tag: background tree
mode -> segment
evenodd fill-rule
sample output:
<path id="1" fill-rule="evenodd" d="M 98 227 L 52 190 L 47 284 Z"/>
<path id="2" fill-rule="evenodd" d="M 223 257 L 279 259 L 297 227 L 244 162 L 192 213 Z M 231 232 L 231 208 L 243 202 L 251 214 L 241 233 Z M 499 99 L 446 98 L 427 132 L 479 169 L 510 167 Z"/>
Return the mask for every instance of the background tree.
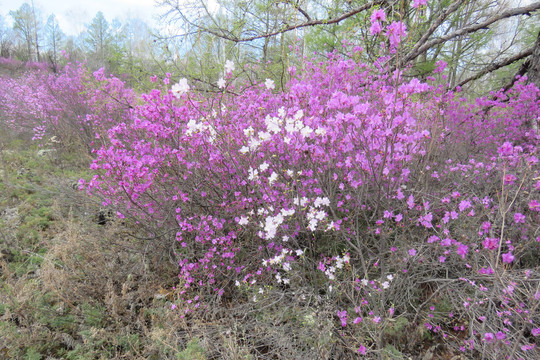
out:
<path id="1" fill-rule="evenodd" d="M 0 57 L 6 58 L 10 57 L 12 52 L 14 39 L 13 33 L 12 29 L 9 28 L 5 22 L 4 18 L 0 14 Z"/>
<path id="2" fill-rule="evenodd" d="M 89 52 L 97 62 L 98 67 L 107 65 L 106 60 L 112 45 L 113 38 L 110 27 L 103 13 L 99 11 L 87 27 L 84 44 L 86 45 Z"/>
<path id="3" fill-rule="evenodd" d="M 304 0 L 238 1 L 218 0 L 218 8 L 211 8 L 208 0 L 193 0 L 186 2 L 178 0 L 162 0 L 158 2 L 164 9 L 164 18 L 181 29 L 174 38 L 182 38 L 183 43 L 193 43 L 195 34 L 197 41 L 207 34 L 227 44 L 229 53 L 243 54 L 240 49 L 250 46 L 252 58 L 265 62 L 268 58 L 268 48 L 279 43 L 282 51 L 272 51 L 277 62 L 282 64 L 282 72 L 289 62 L 287 58 L 289 46 L 299 45 L 309 52 L 340 51 L 343 40 L 362 46 L 365 50 L 362 55 L 369 60 L 378 55 L 382 39 L 370 33 L 370 16 L 375 9 L 384 9 L 387 19 L 384 28 L 393 21 L 401 21 L 407 26 L 408 41 L 402 44 L 391 64 L 404 69 L 407 64 L 412 64 L 411 75 L 421 76 L 433 70 L 437 61 L 444 60 L 449 64 L 448 70 L 450 86 L 464 85 L 496 70 L 515 66 L 532 54 L 532 42 L 524 41 L 523 29 L 539 20 L 540 2 L 536 1 L 525 5 L 509 0 L 435 0 L 414 3 L 409 0 Z M 238 56 L 238 60 L 248 60 L 247 57 Z M 292 35 L 288 44 L 286 34 Z M 492 65 L 497 62 L 495 70 Z"/>
<path id="4" fill-rule="evenodd" d="M 24 3 L 18 10 L 10 11 L 10 15 L 13 19 L 13 28 L 20 40 L 24 42 L 26 49 L 26 60 L 30 61 L 34 60 L 41 61 L 40 52 L 40 47 L 39 43 L 40 39 L 40 32 L 41 24 L 37 16 L 35 7 L 28 4 L 29 3 Z"/>
<path id="5" fill-rule="evenodd" d="M 58 55 L 59 51 L 62 46 L 65 39 L 65 35 L 62 31 L 54 14 L 52 14 L 47 18 L 46 28 L 45 26 L 48 49 L 48 54 L 49 60 L 53 65 L 54 68 L 56 68 L 58 64 Z"/>

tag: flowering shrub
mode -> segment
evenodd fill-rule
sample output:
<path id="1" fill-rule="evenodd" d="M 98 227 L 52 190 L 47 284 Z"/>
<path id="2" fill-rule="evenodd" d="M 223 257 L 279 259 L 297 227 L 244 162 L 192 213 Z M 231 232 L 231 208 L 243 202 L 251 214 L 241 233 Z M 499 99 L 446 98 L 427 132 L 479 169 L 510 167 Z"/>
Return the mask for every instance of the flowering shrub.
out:
<path id="1" fill-rule="evenodd" d="M 54 137 L 56 144 L 81 146 L 90 151 L 96 138 L 99 139 L 101 134 L 113 124 L 129 119 L 129 109 L 134 99 L 133 91 L 125 87 L 119 79 L 105 76 L 102 69 L 91 75 L 83 64 L 68 64 L 57 73 L 51 72 L 45 63 L 27 63 L 25 69 L 16 76 L 0 76 L 0 83 L 3 89 L 0 98 L 2 123 L 17 132 L 31 134 L 33 139 L 43 143 Z M 13 63 L 7 60 L 3 63 Z"/>
<path id="2" fill-rule="evenodd" d="M 167 84 L 142 96 L 142 104 L 134 108 L 132 122 L 122 122 L 108 129 L 108 145 L 98 150 L 92 168 L 98 172 L 88 183 L 81 181 L 82 188 L 103 198 L 103 204 L 115 207 L 119 217 L 130 217 L 157 236 L 175 241 L 180 270 L 176 309 L 187 314 L 202 309 L 223 296 L 240 296 L 247 287 L 255 290 L 249 301 L 257 301 L 274 287 L 310 288 L 335 306 L 336 325 L 349 346 L 364 354 L 380 351 L 390 342 L 406 351 L 394 328 L 416 329 L 419 339 L 438 337 L 457 351 L 499 359 L 517 354 L 523 358 L 535 358 L 539 321 L 537 312 L 540 296 L 538 285 L 539 222 L 537 136 L 530 124 L 538 119 L 538 88 L 520 82 L 511 92 L 469 102 L 437 85 L 435 77 L 426 83 L 404 77 L 399 71 L 388 74 L 378 62 L 374 67 L 332 55 L 323 63 L 305 62 L 302 72 L 290 69 L 291 81 L 278 93 L 271 80 L 252 87 L 227 82 L 234 67 L 227 63 L 226 76 L 218 81 L 224 92 L 209 99 L 191 91 L 185 78 L 168 90 Z"/>

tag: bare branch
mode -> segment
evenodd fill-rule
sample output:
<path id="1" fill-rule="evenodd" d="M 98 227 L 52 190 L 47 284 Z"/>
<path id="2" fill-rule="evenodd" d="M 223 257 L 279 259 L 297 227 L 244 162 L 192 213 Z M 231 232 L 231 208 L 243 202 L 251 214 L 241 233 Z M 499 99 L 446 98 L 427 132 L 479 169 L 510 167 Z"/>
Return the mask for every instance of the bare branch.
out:
<path id="1" fill-rule="evenodd" d="M 460 87 L 466 84 L 471 81 L 477 80 L 483 76 L 496 70 L 509 65 L 513 63 L 529 56 L 533 53 L 533 47 L 523 51 L 509 58 L 499 62 L 495 62 L 485 68 L 479 72 L 471 76 L 457 84 L 456 87 Z"/>
<path id="2" fill-rule="evenodd" d="M 429 38 L 437 29 L 448 17 L 451 14 L 457 10 L 465 0 L 456 1 L 449 7 L 440 13 L 440 14 L 431 24 L 431 25 L 424 35 L 415 43 L 415 45 L 411 51 L 411 53 L 416 53 L 421 46 L 426 43 Z"/>
<path id="3" fill-rule="evenodd" d="M 286 1 L 290 4 L 299 12 L 308 20 L 306 21 L 312 21 L 312 20 L 308 13 L 300 7 L 299 1 L 293 2 L 292 2 L 288 0 Z"/>
<path id="4" fill-rule="evenodd" d="M 218 37 L 237 43 L 241 42 L 245 42 L 272 37 L 281 34 L 297 29 L 314 26 L 336 24 L 364 11 L 370 9 L 376 5 L 381 5 L 387 2 L 385 0 L 374 0 L 339 16 L 333 18 L 318 20 L 311 20 L 311 17 L 301 9 L 295 5 L 296 9 L 305 16 L 308 21 L 294 25 L 289 25 L 279 30 L 263 34 L 240 38 L 235 36 L 228 31 L 225 33 L 224 29 L 219 29 L 219 31 L 205 27 L 203 27 L 188 20 L 186 16 L 181 11 L 179 8 L 174 9 L 179 12 L 182 18 L 190 25 L 195 26 L 206 32 Z"/>
<path id="5" fill-rule="evenodd" d="M 421 46 L 410 51 L 408 55 L 403 58 L 403 64 L 413 59 L 434 46 L 459 36 L 475 32 L 482 29 L 487 29 L 492 24 L 506 18 L 522 15 L 529 14 L 540 9 L 540 2 L 537 2 L 530 5 L 522 7 L 511 9 L 491 17 L 485 21 L 477 24 L 466 26 L 447 35 L 434 39 L 425 43 Z"/>

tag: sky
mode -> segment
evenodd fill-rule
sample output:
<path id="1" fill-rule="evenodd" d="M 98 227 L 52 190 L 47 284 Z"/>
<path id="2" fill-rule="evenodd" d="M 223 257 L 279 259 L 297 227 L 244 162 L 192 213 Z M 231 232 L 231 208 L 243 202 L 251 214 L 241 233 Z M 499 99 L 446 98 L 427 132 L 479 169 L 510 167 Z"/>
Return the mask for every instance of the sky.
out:
<path id="1" fill-rule="evenodd" d="M 44 22 L 51 13 L 55 14 L 64 33 L 68 35 L 76 35 L 83 31 L 86 24 L 89 24 L 98 11 L 102 11 L 109 23 L 115 18 L 119 18 L 120 21 L 129 17 L 138 18 L 146 22 L 150 27 L 158 27 L 159 21 L 156 20 L 163 11 L 163 9 L 154 6 L 156 0 L 34 0 L 36 8 L 40 9 L 42 13 Z M 0 0 L 0 14 L 4 19 L 8 25 L 13 24 L 9 15 L 9 11 L 18 9 L 22 4 L 26 2 L 30 3 L 31 0 Z M 532 3 L 534 0 L 507 0 L 514 6 L 523 6 Z M 210 8 L 215 1 L 210 0 Z"/>
<path id="2" fill-rule="evenodd" d="M 109 23 L 115 18 L 122 20 L 129 17 L 142 19 L 152 27 L 157 24 L 156 18 L 161 13 L 162 9 L 154 7 L 154 0 L 33 0 L 36 7 L 42 11 L 44 23 L 49 15 L 53 13 L 56 15 L 62 31 L 68 35 L 76 35 L 84 29 L 85 24 L 89 24 L 98 11 L 102 11 Z M 26 2 L 30 4 L 30 0 L 0 0 L 0 12 L 7 24 L 11 24 L 10 10 L 17 10 L 22 4 Z"/>

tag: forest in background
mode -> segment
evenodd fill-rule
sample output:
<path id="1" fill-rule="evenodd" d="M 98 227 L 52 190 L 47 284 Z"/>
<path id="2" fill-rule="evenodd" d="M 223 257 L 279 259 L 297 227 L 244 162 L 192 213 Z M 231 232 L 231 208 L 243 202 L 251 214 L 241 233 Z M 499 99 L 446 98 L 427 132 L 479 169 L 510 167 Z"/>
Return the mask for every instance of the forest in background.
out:
<path id="1" fill-rule="evenodd" d="M 200 89 L 209 90 L 216 81 L 222 64 L 229 59 L 241 66 L 263 64 L 264 75 L 282 83 L 286 74 L 286 68 L 297 64 L 303 56 L 324 58 L 325 54 L 331 52 L 345 53 L 343 42 L 353 43 L 364 48 L 362 60 L 371 62 L 380 55 L 380 40 L 370 34 L 370 9 L 379 6 L 391 9 L 390 16 L 403 22 L 407 26 L 408 36 L 407 47 L 402 47 L 403 56 L 399 65 L 412 64 L 411 75 L 420 77 L 434 70 L 436 61 L 445 61 L 448 65 L 450 87 L 464 85 L 483 95 L 501 85 L 506 86 L 519 71 L 519 67 L 530 54 L 537 36 L 536 16 L 531 15 L 537 8 L 538 2 L 512 0 L 500 1 L 443 0 L 430 2 L 417 11 L 412 1 L 219 1 L 215 2 L 199 1 L 160 0 L 155 3 L 161 13 L 158 27 L 154 27 L 137 18 L 107 20 L 103 12 L 98 12 L 78 35 L 65 35 L 55 16 L 29 2 L 9 12 L 12 27 L 7 26 L 6 19 L 0 18 L 0 56 L 26 62 L 48 62 L 53 68 L 70 61 L 85 62 L 92 71 L 102 67 L 136 87 L 143 88 L 151 75 L 165 76 L 168 71 L 177 77 L 187 77 L 196 80 Z M 256 80 L 260 71 L 246 68 L 242 75 Z"/>

